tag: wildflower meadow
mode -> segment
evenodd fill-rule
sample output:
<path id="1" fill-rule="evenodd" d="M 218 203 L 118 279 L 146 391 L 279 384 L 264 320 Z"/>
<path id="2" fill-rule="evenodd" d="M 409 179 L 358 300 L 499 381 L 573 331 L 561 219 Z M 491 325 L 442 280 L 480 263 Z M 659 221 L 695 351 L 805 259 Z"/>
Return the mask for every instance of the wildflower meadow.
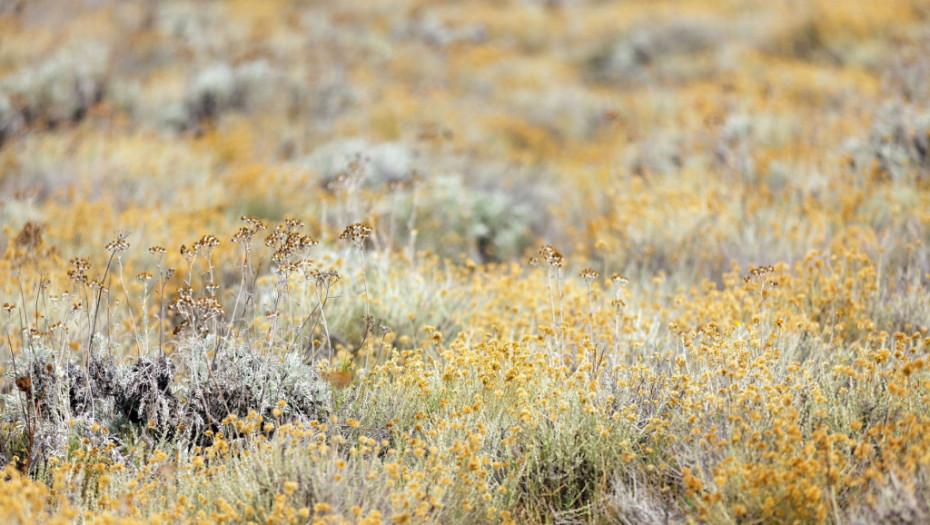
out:
<path id="1" fill-rule="evenodd" d="M 0 524 L 170 524 L 930 524 L 930 3 L 918 0 L 497 0 L 152 0 L 0 0 Z"/>

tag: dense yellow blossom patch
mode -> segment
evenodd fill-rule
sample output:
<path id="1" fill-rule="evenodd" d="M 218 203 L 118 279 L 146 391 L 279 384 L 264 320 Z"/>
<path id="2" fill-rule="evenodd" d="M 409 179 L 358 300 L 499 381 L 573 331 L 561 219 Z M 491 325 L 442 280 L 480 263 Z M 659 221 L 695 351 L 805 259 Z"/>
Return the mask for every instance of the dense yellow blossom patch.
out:
<path id="1" fill-rule="evenodd" d="M 844 523 L 927 522 L 930 518 L 930 106 L 929 11 L 922 2 L 562 1 L 170 2 L 25 2 L 0 8 L 0 313 L 3 324 L 0 391 L 0 520 L 4 523 Z"/>

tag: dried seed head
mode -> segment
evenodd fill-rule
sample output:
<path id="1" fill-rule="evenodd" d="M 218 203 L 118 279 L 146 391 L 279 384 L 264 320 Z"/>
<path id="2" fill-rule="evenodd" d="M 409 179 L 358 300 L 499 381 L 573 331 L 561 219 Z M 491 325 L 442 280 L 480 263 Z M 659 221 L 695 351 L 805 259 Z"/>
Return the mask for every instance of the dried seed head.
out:
<path id="1" fill-rule="evenodd" d="M 238 231 L 233 236 L 231 239 L 231 242 L 236 243 L 243 243 L 247 244 L 251 242 L 252 238 L 254 237 L 255 231 L 249 228 L 245 227 L 240 227 Z"/>
<path id="2" fill-rule="evenodd" d="M 302 229 L 304 226 L 303 222 L 297 219 L 291 218 L 285 218 L 285 224 L 287 228 L 288 232 L 293 232 Z"/>
<path id="3" fill-rule="evenodd" d="M 250 215 L 246 216 L 242 216 L 240 220 L 244 221 L 253 232 L 253 233 L 267 229 L 267 226 L 260 220 Z"/>
<path id="4" fill-rule="evenodd" d="M 279 223 L 275 228 L 266 238 L 265 245 L 269 247 L 274 247 L 274 246 L 283 244 L 286 240 L 288 235 L 287 230 L 285 226 Z"/>
<path id="5" fill-rule="evenodd" d="M 193 303 L 192 295 L 193 291 L 191 287 L 179 287 L 177 291 L 178 297 L 175 301 L 175 306 L 185 306 L 192 305 Z"/>
<path id="6" fill-rule="evenodd" d="M 297 258 L 303 255 L 302 251 L 317 245 L 318 241 L 309 235 L 300 235 L 300 230 L 304 225 L 301 221 L 294 219 L 286 219 L 284 224 L 277 225 L 273 232 L 269 234 L 265 241 L 265 245 L 275 250 L 272 259 L 279 264 L 278 271 L 285 272 L 296 271 L 298 266 L 302 262 Z"/>
<path id="7" fill-rule="evenodd" d="M 273 260 L 279 263 L 278 267 L 274 270 L 277 273 L 287 275 L 299 271 L 300 267 L 300 262 L 289 262 L 285 260 L 281 254 L 280 250 L 279 252 L 274 253 Z"/>
<path id="8" fill-rule="evenodd" d="M 214 297 L 200 297 L 195 303 L 198 313 L 207 318 L 218 317 L 224 314 L 225 310 L 219 301 Z"/>
<path id="9" fill-rule="evenodd" d="M 323 270 L 316 268 L 304 267 L 304 274 L 306 279 L 313 282 L 317 286 L 323 287 L 330 286 L 334 283 L 339 280 L 339 272 L 333 269 Z"/>
<path id="10" fill-rule="evenodd" d="M 158 245 L 154 245 L 147 250 L 152 254 L 157 256 L 166 254 L 166 249 L 163 247 Z"/>
<path id="11" fill-rule="evenodd" d="M 547 244 L 540 247 L 538 253 L 541 261 L 551 267 L 559 268 L 563 266 L 564 259 L 563 255 L 558 250 L 552 246 Z"/>
<path id="12" fill-rule="evenodd" d="M 187 250 L 188 254 L 184 258 L 192 258 L 197 255 L 200 255 L 207 258 L 211 256 L 213 249 L 217 247 L 220 243 L 219 239 L 213 235 L 203 235 L 197 242 L 193 243 L 191 247 Z"/>
<path id="13" fill-rule="evenodd" d="M 90 268 L 89 262 L 83 258 L 73 258 L 70 262 L 72 269 L 67 272 L 68 277 L 76 284 L 82 284 L 86 283 L 88 279 L 86 273 Z"/>
<path id="14" fill-rule="evenodd" d="M 749 274 L 744 277 L 744 282 L 748 284 L 754 282 L 761 284 L 765 284 L 765 280 L 768 275 L 774 272 L 774 266 L 769 265 L 754 267 L 750 268 Z"/>
<path id="15" fill-rule="evenodd" d="M 125 251 L 129 248 L 129 244 L 126 240 L 129 234 L 124 231 L 120 231 L 117 235 L 115 239 L 107 244 L 105 247 L 106 250 L 112 253 L 117 253 Z"/>
<path id="16" fill-rule="evenodd" d="M 214 248 L 220 244 L 219 240 L 216 236 L 212 235 L 203 235 L 195 246 L 199 246 L 201 248 L 210 249 Z"/>
<path id="17" fill-rule="evenodd" d="M 318 244 L 318 241 L 309 235 L 304 235 L 299 238 L 299 248 L 307 248 L 315 246 Z"/>
<path id="18" fill-rule="evenodd" d="M 362 242 L 370 236 L 373 231 L 370 227 L 361 223 L 354 223 L 354 224 L 347 226 L 340 236 L 340 239 L 344 240 L 348 240 L 361 247 Z"/>
<path id="19" fill-rule="evenodd" d="M 587 282 L 591 283 L 599 276 L 599 272 L 591 268 L 585 268 L 580 272 L 579 276 Z"/>
<path id="20" fill-rule="evenodd" d="M 86 259 L 82 258 L 73 258 L 70 262 L 71 266 L 75 271 L 83 273 L 90 269 L 90 263 Z"/>
<path id="21" fill-rule="evenodd" d="M 610 277 L 613 284 L 621 288 L 626 286 L 629 284 L 629 280 L 627 277 L 620 274 L 615 273 Z"/>

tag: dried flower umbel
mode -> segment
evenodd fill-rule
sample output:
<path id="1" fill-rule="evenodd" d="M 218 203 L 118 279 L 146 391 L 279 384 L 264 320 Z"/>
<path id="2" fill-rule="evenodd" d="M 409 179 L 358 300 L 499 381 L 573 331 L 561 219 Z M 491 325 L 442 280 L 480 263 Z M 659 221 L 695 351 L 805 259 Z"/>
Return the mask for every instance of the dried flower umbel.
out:
<path id="1" fill-rule="evenodd" d="M 591 268 L 586 268 L 581 271 L 579 275 L 586 283 L 590 284 L 594 282 L 597 278 L 599 276 L 599 272 Z"/>
<path id="2" fill-rule="evenodd" d="M 362 267 L 361 271 L 363 287 L 366 303 L 364 333 L 364 344 L 366 347 L 366 357 L 365 368 L 367 371 L 368 365 L 368 360 L 371 353 L 371 323 L 367 321 L 371 319 L 370 310 L 370 301 L 366 275 L 367 269 L 367 261 L 364 260 L 364 243 L 371 235 L 374 232 L 370 226 L 357 222 L 346 227 L 340 236 L 340 239 L 350 241 L 358 251 L 362 259 Z"/>
<path id="3" fill-rule="evenodd" d="M 85 258 L 73 258 L 70 262 L 71 269 L 67 273 L 68 277 L 76 284 L 82 285 L 88 282 L 88 278 L 86 273 L 90 268 L 90 264 Z"/>
<path id="4" fill-rule="evenodd" d="M 293 270 L 286 265 L 297 263 L 307 250 L 317 245 L 318 241 L 309 235 L 303 235 L 299 232 L 304 226 L 303 222 L 296 219 L 289 218 L 282 224 L 277 225 L 271 233 L 266 237 L 265 245 L 273 249 L 272 260 L 283 268 Z"/>
<path id="5" fill-rule="evenodd" d="M 117 238 L 107 244 L 105 248 L 108 251 L 112 253 L 117 253 L 125 251 L 129 249 L 129 244 L 126 240 L 127 233 L 120 233 Z"/>
<path id="6" fill-rule="evenodd" d="M 369 238 L 373 231 L 371 227 L 361 223 L 355 223 L 346 227 L 340 235 L 339 239 L 351 241 L 354 246 L 360 249 L 364 247 L 364 241 Z"/>
<path id="7" fill-rule="evenodd" d="M 611 282 L 620 289 L 621 289 L 629 285 L 629 278 L 620 274 L 615 273 L 611 275 Z"/>
<path id="8" fill-rule="evenodd" d="M 94 350 L 93 344 L 95 335 L 96 326 L 101 304 L 101 300 L 104 293 L 109 293 L 108 288 L 104 284 L 109 276 L 113 261 L 118 258 L 120 253 L 128 249 L 130 244 L 126 241 L 129 235 L 128 231 L 119 231 L 116 236 L 115 239 L 108 243 L 105 248 L 110 254 L 103 275 L 100 279 L 93 279 L 88 282 L 88 286 L 97 291 L 87 344 L 88 352 L 88 358 L 93 358 Z M 83 267 L 85 261 L 77 261 L 77 267 L 72 260 L 72 267 L 76 270 Z M 81 279 L 84 271 L 80 271 L 71 279 L 76 281 Z M 122 268 L 121 259 L 119 261 L 120 270 Z"/>
<path id="9" fill-rule="evenodd" d="M 564 261 L 563 254 L 551 245 L 546 244 L 541 246 L 538 250 L 538 257 L 531 259 L 531 264 L 536 265 L 543 265 L 552 268 L 561 268 Z"/>
<path id="10" fill-rule="evenodd" d="M 564 309 L 564 298 L 562 286 L 561 271 L 564 261 L 564 257 L 561 252 L 551 245 L 545 244 L 539 247 L 536 257 L 531 258 L 529 262 L 531 266 L 543 268 L 546 272 L 547 291 L 550 299 L 550 309 L 552 321 L 552 329 L 556 336 L 556 344 L 558 348 L 558 354 L 559 366 L 565 363 L 563 331 Z M 553 290 L 553 281 L 557 290 L 559 301 L 557 314 L 555 297 L 557 292 Z"/>
<path id="11" fill-rule="evenodd" d="M 597 346 L 594 342 L 595 338 L 594 329 L 594 289 L 593 284 L 599 275 L 597 271 L 592 268 L 585 268 L 580 272 L 579 276 L 585 283 L 587 288 L 588 302 L 588 330 L 592 354 L 590 360 L 591 364 L 594 368 L 594 375 L 596 375 L 600 367 L 600 364 L 597 351 Z"/>
<path id="12" fill-rule="evenodd" d="M 775 267 L 771 265 L 765 265 L 751 268 L 748 275 L 745 276 L 743 280 L 747 287 L 759 293 L 760 305 L 770 290 L 774 288 L 778 285 L 777 281 L 769 277 L 775 272 Z"/>
<path id="13" fill-rule="evenodd" d="M 178 326 L 182 328 L 189 327 L 196 329 L 198 333 L 203 334 L 215 332 L 219 321 L 225 313 L 225 309 L 217 298 L 211 295 L 207 295 L 199 297 L 194 297 L 192 287 L 180 287 L 177 292 L 178 296 L 170 307 L 180 318 Z"/>

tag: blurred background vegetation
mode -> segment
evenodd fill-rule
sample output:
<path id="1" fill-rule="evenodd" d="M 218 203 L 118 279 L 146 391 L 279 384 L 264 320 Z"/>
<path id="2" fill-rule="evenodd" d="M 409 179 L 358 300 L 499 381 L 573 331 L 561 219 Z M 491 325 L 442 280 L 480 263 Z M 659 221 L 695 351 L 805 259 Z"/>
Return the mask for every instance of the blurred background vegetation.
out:
<path id="1" fill-rule="evenodd" d="M 12 249 L 26 221 L 44 226 L 44 243 L 66 258 L 120 229 L 135 231 L 137 242 L 164 244 L 201 230 L 230 231 L 243 213 L 272 220 L 291 214 L 313 222 L 313 230 L 335 232 L 356 219 L 377 223 L 384 240 L 404 245 L 413 192 L 400 182 L 418 179 L 416 248 L 479 262 L 520 259 L 543 238 L 580 257 L 606 260 L 613 271 L 631 267 L 718 280 L 731 262 L 793 261 L 844 236 L 873 234 L 869 249 L 895 259 L 899 245 L 926 238 L 929 119 L 928 7 L 918 1 L 796 2 L 712 1 L 690 2 L 521 1 L 507 2 L 71 2 L 5 2 L 0 14 L 0 129 L 4 231 L 0 243 Z M 366 165 L 350 189 L 331 184 L 358 157 Z"/>
<path id="2" fill-rule="evenodd" d="M 423 522 L 768 522 L 924 522 L 929 519 L 927 351 L 930 346 L 930 4 L 921 0 L 471 0 L 219 1 L 0 0 L 0 282 L 6 326 L 0 457 L 41 483 L 10 477 L 0 503 L 27 490 L 42 520 L 77 507 L 97 517 L 153 518 L 170 502 L 169 522 L 212 511 L 225 519 L 354 516 L 355 523 L 410 520 L 413 507 L 430 499 Z M 381 481 L 367 487 L 360 475 L 341 477 L 315 445 L 347 442 L 357 451 L 339 456 Z M 150 488 L 178 483 L 135 507 L 127 494 L 170 456 L 187 476 L 159 473 Z M 426 497 L 396 472 L 399 464 L 434 481 L 456 478 L 455 489 Z M 303 245 L 275 261 L 263 246 L 267 234 L 280 224 Z M 266 450 L 260 417 L 309 427 L 275 434 Z M 220 429 L 234 429 L 255 460 L 229 453 Z M 254 231 L 256 251 L 231 241 L 245 218 Z M 339 236 L 354 222 L 371 226 L 371 235 L 352 244 Z M 286 446 L 290 437 L 312 441 L 318 456 L 301 455 Z M 101 470 L 69 462 L 81 451 L 116 480 L 101 485 Z M 189 299 L 196 315 L 166 308 Z M 142 467 L 148 446 L 165 456 Z M 58 400 L 39 398 L 38 389 L 58 389 Z M 283 457 L 300 467 L 272 469 Z"/>

